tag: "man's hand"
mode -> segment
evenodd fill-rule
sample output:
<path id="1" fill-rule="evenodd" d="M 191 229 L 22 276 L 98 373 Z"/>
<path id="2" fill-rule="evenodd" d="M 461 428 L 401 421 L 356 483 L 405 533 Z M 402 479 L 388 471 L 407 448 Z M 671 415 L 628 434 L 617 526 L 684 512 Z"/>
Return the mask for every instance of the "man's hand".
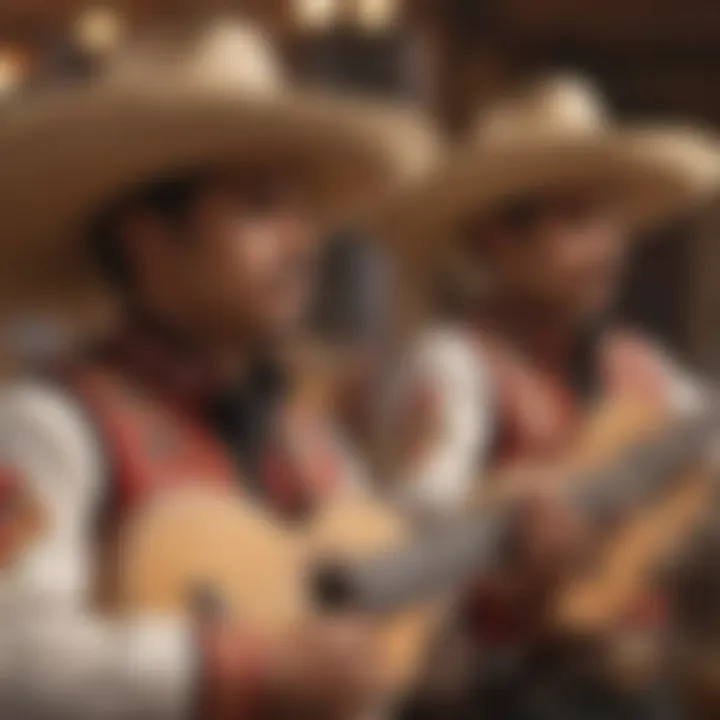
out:
<path id="1" fill-rule="evenodd" d="M 222 624 L 206 627 L 203 638 L 205 673 L 201 697 L 200 716 L 205 720 L 236 720 L 240 717 L 270 716 L 275 720 L 355 720 L 374 708 L 383 697 L 386 686 L 382 663 L 377 651 L 376 637 L 371 625 L 358 618 L 340 617 L 313 619 L 289 634 L 273 640 L 253 638 L 246 633 L 239 633 Z"/>
<path id="2" fill-rule="evenodd" d="M 507 469 L 494 479 L 494 486 L 488 493 L 489 502 L 507 505 L 514 509 L 510 564 L 508 575 L 512 577 L 513 585 L 520 585 L 531 590 L 550 591 L 577 572 L 587 558 L 592 547 L 593 534 L 591 526 L 581 513 L 567 502 L 567 478 L 572 475 L 572 469 L 561 465 L 519 465 Z"/>
<path id="3" fill-rule="evenodd" d="M 521 584 L 531 592 L 551 593 L 582 568 L 591 547 L 592 534 L 589 526 L 583 517 L 566 503 L 560 496 L 540 491 L 529 493 L 518 499 L 512 550 L 512 572 Z"/>
<path id="4" fill-rule="evenodd" d="M 593 549 L 593 530 L 582 515 L 565 501 L 565 480 L 568 476 L 568 469 L 560 466 L 513 466 L 494 478 L 495 482 L 486 495 L 485 501 L 492 505 L 496 503 L 514 508 L 509 557 L 496 575 L 480 583 L 479 596 L 496 608 L 503 608 L 511 622 L 529 633 L 543 632 L 548 615 L 558 594 L 566 583 L 582 570 Z"/>
<path id="5" fill-rule="evenodd" d="M 386 680 L 374 633 L 369 623 L 357 618 L 340 617 L 318 619 L 310 622 L 287 638 L 278 648 L 269 688 L 271 696 L 270 702 L 276 717 L 297 719 L 304 718 L 315 720 L 353 720 L 364 715 L 381 700 Z"/>

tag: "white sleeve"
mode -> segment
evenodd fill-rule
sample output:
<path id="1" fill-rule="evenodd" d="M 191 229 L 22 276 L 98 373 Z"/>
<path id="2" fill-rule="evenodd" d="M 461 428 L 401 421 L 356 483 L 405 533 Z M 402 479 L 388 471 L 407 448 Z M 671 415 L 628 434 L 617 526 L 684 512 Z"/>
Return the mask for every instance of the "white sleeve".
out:
<path id="1" fill-rule="evenodd" d="M 693 375 L 678 368 L 672 367 L 671 372 L 669 395 L 670 404 L 674 410 L 681 414 L 691 413 L 696 411 L 704 405 L 704 397 L 707 389 L 701 379 Z"/>
<path id="2" fill-rule="evenodd" d="M 399 490 L 400 501 L 423 518 L 441 518 L 456 513 L 467 500 L 477 483 L 487 459 L 493 432 L 491 389 L 487 369 L 481 363 L 478 352 L 466 338 L 451 329 L 433 330 L 424 336 L 411 352 L 406 363 L 402 366 L 389 396 L 389 405 L 385 412 L 388 423 L 384 431 L 386 442 L 392 446 L 396 433 L 402 433 L 402 424 L 413 420 L 407 415 L 416 411 L 409 400 L 416 388 L 423 387 L 430 391 L 430 411 L 434 416 L 432 438 L 417 457 L 400 468 L 391 485 Z"/>
<path id="3" fill-rule="evenodd" d="M 126 720 L 149 717 L 171 720 L 185 718 L 191 705 L 194 657 L 190 634 L 181 619 L 138 618 L 121 622 L 92 614 L 89 609 L 94 557 L 94 529 L 106 474 L 94 431 L 81 408 L 58 388 L 28 382 L 0 391 L 0 464 L 38 506 L 46 522 L 8 566 L 0 569 L 0 716 L 44 720 Z"/>

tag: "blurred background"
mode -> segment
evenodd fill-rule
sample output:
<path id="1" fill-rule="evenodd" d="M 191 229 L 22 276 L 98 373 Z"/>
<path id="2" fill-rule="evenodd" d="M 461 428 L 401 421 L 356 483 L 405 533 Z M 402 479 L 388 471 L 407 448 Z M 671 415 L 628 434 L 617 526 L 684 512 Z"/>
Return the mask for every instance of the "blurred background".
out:
<path id="1" fill-rule="evenodd" d="M 156 21 L 191 21 L 213 13 L 239 13 L 254 18 L 273 36 L 294 76 L 304 80 L 414 100 L 429 108 L 447 133 L 458 133 L 469 123 L 477 106 L 525 78 L 549 69 L 581 69 L 594 76 L 622 116 L 681 116 L 715 125 L 720 124 L 720 94 L 715 90 L 720 71 L 720 4 L 715 0 L 469 0 L 122 0 L 94 4 L 77 0 L 0 0 L 0 107 L 25 86 L 55 82 L 92 73 L 137 28 Z M 720 334 L 715 325 L 720 309 L 720 249 L 715 236 L 720 234 L 720 209 L 713 209 L 665 231 L 659 242 L 639 246 L 621 311 L 628 319 L 660 335 L 687 361 L 712 374 L 720 370 Z M 317 323 L 327 335 L 345 337 L 368 325 L 367 312 L 383 313 L 379 303 L 366 300 L 375 293 L 383 259 L 351 233 L 341 233 L 330 247 L 327 273 L 331 280 L 323 285 Z M 4 333 L 6 344 L 28 343 L 33 352 L 57 341 L 56 329 L 38 325 L 37 319 L 14 318 Z"/>

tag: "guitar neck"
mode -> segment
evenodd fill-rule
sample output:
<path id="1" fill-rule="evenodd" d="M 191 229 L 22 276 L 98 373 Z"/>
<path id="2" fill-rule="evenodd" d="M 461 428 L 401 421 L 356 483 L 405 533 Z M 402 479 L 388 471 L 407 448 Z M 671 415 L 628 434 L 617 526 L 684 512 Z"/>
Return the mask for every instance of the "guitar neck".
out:
<path id="1" fill-rule="evenodd" d="M 601 525 L 632 513 L 661 493 L 676 480 L 679 474 L 696 460 L 703 451 L 718 426 L 717 408 L 681 420 L 656 437 L 631 447 L 610 466 L 596 471 L 572 487 L 576 490 L 570 495 L 570 502 L 592 521 Z"/>
<path id="2" fill-rule="evenodd" d="M 425 533 L 408 544 L 394 551 L 356 562 L 332 562 L 321 565 L 313 580 L 316 597 L 325 608 L 351 608 L 360 612 L 381 613 L 389 612 L 450 588 L 454 588 L 470 578 L 491 570 L 504 558 L 510 523 L 507 510 L 500 509 L 469 521 L 465 520 L 450 527 L 440 528 Z"/>
<path id="3" fill-rule="evenodd" d="M 509 507 L 497 507 L 492 510 L 443 528 L 424 533 L 409 544 L 394 551 L 356 562 L 339 561 L 323 564 L 314 577 L 314 590 L 319 603 L 328 608 L 348 607 L 359 611 L 377 613 L 388 612 L 448 588 L 454 588 L 469 580 L 490 572 L 505 560 L 512 542 L 513 510 Z M 635 511 L 663 491 L 704 448 L 718 424 L 717 409 L 681 421 L 651 441 L 633 446 L 614 463 L 570 485 L 576 489 L 570 496 L 570 501 L 592 520 L 600 524 Z"/>

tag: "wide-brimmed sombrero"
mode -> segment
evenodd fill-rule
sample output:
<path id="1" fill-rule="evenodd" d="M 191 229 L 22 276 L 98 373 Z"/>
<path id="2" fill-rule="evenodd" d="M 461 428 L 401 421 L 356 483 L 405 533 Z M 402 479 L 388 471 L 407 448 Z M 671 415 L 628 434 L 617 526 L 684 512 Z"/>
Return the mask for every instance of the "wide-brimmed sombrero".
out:
<path id="1" fill-rule="evenodd" d="M 432 153 L 432 135 L 414 110 L 291 87 L 284 79 L 267 39 L 253 27 L 244 23 L 218 22 L 192 32 L 165 32 L 142 38 L 120 53 L 97 79 L 12 99 L 0 111 L 0 250 L 4 269 L 35 265 L 35 269 L 81 292 L 92 276 L 82 268 L 85 250 L 81 242 L 86 223 L 98 210 L 133 186 L 186 169 L 276 155 L 303 163 L 315 184 L 320 215 L 328 222 L 359 209 L 394 183 L 420 169 Z"/>
<path id="2" fill-rule="evenodd" d="M 481 111 L 472 131 L 432 171 L 388 198 L 374 218 L 376 229 L 412 253 L 449 248 L 460 227 L 469 219 L 489 213 L 514 199 L 553 190 L 597 184 L 612 192 L 619 212 L 631 230 L 645 230 L 704 199 L 717 188 L 720 180 L 720 144 L 709 131 L 682 124 L 626 126 L 615 121 L 592 84 L 583 77 L 565 75 L 549 77 Z"/>

